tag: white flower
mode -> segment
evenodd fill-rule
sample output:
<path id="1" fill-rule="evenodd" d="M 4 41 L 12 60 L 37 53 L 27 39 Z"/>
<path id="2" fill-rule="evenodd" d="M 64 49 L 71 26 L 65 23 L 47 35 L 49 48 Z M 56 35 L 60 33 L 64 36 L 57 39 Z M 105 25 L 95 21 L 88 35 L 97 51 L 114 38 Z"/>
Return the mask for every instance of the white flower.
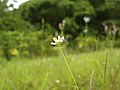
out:
<path id="1" fill-rule="evenodd" d="M 62 30 L 63 28 L 61 23 L 59 23 L 59 29 Z"/>
<path id="2" fill-rule="evenodd" d="M 66 20 L 64 18 L 62 22 L 63 26 L 65 26 L 66 22 Z"/>
<path id="3" fill-rule="evenodd" d="M 59 23 L 59 28 L 60 30 L 64 30 L 66 22 L 65 18 L 64 20 L 63 18 L 62 23 Z"/>
<path id="4" fill-rule="evenodd" d="M 64 40 L 64 36 L 60 37 L 62 36 L 57 36 L 59 37 L 53 37 L 53 41 L 55 42 L 51 42 L 51 45 L 58 45 L 62 44 Z"/>
<path id="5" fill-rule="evenodd" d="M 84 16 L 86 17 L 83 17 L 84 22 L 86 23 L 90 22 L 90 17 Z"/>
<path id="6" fill-rule="evenodd" d="M 83 33 L 87 33 L 88 31 L 89 30 L 85 29 L 84 28 Z"/>
<path id="7" fill-rule="evenodd" d="M 60 83 L 60 80 L 56 80 L 56 83 Z"/>

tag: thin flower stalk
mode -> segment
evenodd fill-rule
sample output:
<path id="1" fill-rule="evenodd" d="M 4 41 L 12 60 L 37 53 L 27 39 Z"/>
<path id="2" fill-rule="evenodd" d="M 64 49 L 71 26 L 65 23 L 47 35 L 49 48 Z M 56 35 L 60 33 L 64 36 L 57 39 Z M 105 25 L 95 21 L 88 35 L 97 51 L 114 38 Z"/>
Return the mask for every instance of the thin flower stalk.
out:
<path id="1" fill-rule="evenodd" d="M 70 67 L 64 54 L 62 50 L 61 45 L 60 45 L 59 49 L 60 47 L 60 51 L 62 55 L 66 65 L 70 74 L 73 81 L 75 85 L 77 90 L 79 90 L 79 88 L 75 79 L 72 72 Z"/>

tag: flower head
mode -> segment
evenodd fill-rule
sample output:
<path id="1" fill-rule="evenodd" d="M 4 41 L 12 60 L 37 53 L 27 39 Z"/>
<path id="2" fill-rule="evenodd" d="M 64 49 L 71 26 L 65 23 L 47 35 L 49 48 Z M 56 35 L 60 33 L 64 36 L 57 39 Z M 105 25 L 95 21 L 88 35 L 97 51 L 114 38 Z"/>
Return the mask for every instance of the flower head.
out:
<path id="1" fill-rule="evenodd" d="M 90 22 L 90 17 L 86 16 L 84 17 L 83 18 L 84 22 L 86 23 Z"/>
<path id="2" fill-rule="evenodd" d="M 83 32 L 83 33 L 87 33 L 88 31 L 88 29 L 84 29 Z"/>
<path id="3" fill-rule="evenodd" d="M 62 30 L 63 28 L 61 23 L 59 23 L 59 29 Z"/>
<path id="4" fill-rule="evenodd" d="M 66 22 L 65 18 L 64 20 L 63 18 L 62 23 L 59 23 L 59 28 L 60 30 L 64 30 Z"/>
<path id="5" fill-rule="evenodd" d="M 65 27 L 66 21 L 64 18 L 62 22 L 63 26 L 64 27 Z"/>
<path id="6" fill-rule="evenodd" d="M 56 37 L 53 37 L 53 41 L 55 42 L 51 42 L 51 45 L 58 45 L 62 44 L 64 40 L 64 36 L 60 36 Z"/>

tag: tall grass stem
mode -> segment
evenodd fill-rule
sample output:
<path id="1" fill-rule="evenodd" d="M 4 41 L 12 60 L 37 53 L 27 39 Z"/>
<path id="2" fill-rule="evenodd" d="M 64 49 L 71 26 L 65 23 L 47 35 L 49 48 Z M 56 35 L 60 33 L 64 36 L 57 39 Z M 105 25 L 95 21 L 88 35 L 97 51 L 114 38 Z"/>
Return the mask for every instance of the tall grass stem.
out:
<path id="1" fill-rule="evenodd" d="M 104 84 L 105 82 L 106 76 L 107 66 L 108 54 L 108 52 L 106 52 L 105 62 L 104 71 Z"/>
<path id="2" fill-rule="evenodd" d="M 93 86 L 93 79 L 94 71 L 93 69 L 90 79 L 90 90 L 92 90 Z"/>
<path id="3" fill-rule="evenodd" d="M 45 90 L 42 88 L 44 88 L 49 74 L 49 72 L 48 72 L 45 77 L 44 81 L 43 82 L 40 90 Z"/>

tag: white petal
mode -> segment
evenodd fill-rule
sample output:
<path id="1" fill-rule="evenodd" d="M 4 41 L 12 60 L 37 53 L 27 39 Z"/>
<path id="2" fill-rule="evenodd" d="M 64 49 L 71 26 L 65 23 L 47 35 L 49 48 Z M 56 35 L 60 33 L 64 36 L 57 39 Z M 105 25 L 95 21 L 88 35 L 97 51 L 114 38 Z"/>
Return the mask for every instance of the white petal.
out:
<path id="1" fill-rule="evenodd" d="M 64 25 L 66 22 L 65 18 L 62 22 Z"/>
<path id="2" fill-rule="evenodd" d="M 64 40 L 64 36 L 62 36 L 62 40 Z"/>
<path id="3" fill-rule="evenodd" d="M 61 38 L 62 37 L 58 36 L 58 40 L 61 40 Z"/>
<path id="4" fill-rule="evenodd" d="M 58 36 L 58 42 L 62 43 L 63 42 L 61 36 Z"/>
<path id="5" fill-rule="evenodd" d="M 58 43 L 52 42 L 51 41 L 51 45 L 56 45 Z"/>
<path id="6" fill-rule="evenodd" d="M 64 41 L 64 37 L 63 35 L 59 41 L 60 42 L 62 43 Z"/>
<path id="7" fill-rule="evenodd" d="M 56 43 L 57 39 L 56 36 L 55 38 L 54 36 L 53 39 Z"/>
<path id="8" fill-rule="evenodd" d="M 62 24 L 60 22 L 59 24 L 59 28 L 61 31 L 62 27 Z"/>

